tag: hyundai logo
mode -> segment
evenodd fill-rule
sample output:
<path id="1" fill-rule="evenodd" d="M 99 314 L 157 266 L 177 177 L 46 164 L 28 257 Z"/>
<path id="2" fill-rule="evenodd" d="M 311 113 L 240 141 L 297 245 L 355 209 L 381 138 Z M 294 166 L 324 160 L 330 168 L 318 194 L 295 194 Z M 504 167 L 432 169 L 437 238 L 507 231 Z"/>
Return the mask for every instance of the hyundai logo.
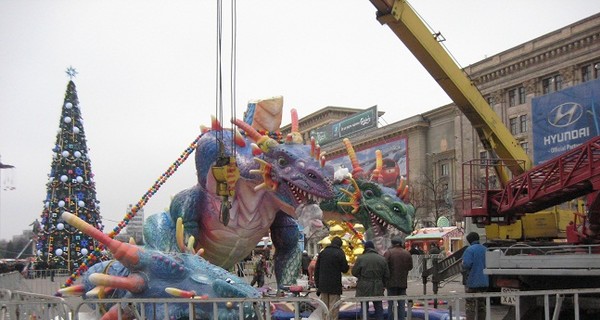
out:
<path id="1" fill-rule="evenodd" d="M 547 120 L 549 124 L 555 127 L 566 127 L 575 123 L 582 117 L 583 113 L 583 108 L 580 104 L 573 102 L 569 102 L 558 105 L 549 112 L 547 116 Z"/>

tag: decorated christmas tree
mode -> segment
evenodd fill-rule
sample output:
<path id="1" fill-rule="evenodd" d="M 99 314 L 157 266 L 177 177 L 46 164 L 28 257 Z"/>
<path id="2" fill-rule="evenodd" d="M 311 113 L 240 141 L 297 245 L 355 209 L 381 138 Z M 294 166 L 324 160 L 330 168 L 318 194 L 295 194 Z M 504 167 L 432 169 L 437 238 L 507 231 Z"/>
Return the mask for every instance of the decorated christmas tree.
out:
<path id="1" fill-rule="evenodd" d="M 70 68 L 66 71 L 71 78 L 68 84 L 62 109 L 56 141 L 52 150 L 53 154 L 47 187 L 47 192 L 42 213 L 37 247 L 39 266 L 55 269 L 67 269 L 71 271 L 77 269 L 92 251 L 97 249 L 97 243 L 90 237 L 64 222 L 61 218 L 61 214 L 66 210 L 101 230 L 103 228 L 99 211 L 99 202 L 96 198 L 96 192 L 81 114 L 76 88 L 72 79 L 76 73 L 74 69 Z"/>

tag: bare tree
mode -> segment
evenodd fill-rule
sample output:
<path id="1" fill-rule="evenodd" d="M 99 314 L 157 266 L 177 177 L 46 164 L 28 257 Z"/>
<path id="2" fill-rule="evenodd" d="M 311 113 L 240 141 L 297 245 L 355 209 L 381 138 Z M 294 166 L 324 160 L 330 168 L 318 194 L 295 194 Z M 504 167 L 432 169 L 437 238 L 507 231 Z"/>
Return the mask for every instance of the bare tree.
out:
<path id="1" fill-rule="evenodd" d="M 420 178 L 411 183 L 410 190 L 411 198 L 410 196 L 411 203 L 417 211 L 422 213 L 419 217 L 414 220 L 420 220 L 426 222 L 430 226 L 434 226 L 439 218 L 443 216 L 450 218 L 452 203 L 451 191 L 449 189 L 449 182 L 448 177 L 441 177 L 437 178 L 427 174 L 422 174 Z"/>

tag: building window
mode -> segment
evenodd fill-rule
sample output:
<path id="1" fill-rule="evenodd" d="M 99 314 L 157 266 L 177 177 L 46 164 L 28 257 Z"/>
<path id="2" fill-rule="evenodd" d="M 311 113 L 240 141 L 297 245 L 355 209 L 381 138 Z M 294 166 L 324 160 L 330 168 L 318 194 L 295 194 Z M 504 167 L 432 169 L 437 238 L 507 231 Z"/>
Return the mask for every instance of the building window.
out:
<path id="1" fill-rule="evenodd" d="M 586 65 L 581 68 L 581 82 L 586 82 L 592 80 L 593 75 L 592 74 L 592 65 Z"/>
<path id="2" fill-rule="evenodd" d="M 518 133 L 517 128 L 517 119 L 516 117 L 514 118 L 510 118 L 509 121 L 509 128 L 512 135 L 516 135 Z"/>
<path id="3" fill-rule="evenodd" d="M 516 101 L 517 95 L 517 91 L 516 89 L 512 89 L 508 91 L 508 97 L 509 107 L 512 107 L 516 105 L 517 103 L 517 99 Z"/>
<path id="4" fill-rule="evenodd" d="M 482 151 L 479 153 L 480 163 L 480 164 L 484 164 L 484 165 L 486 164 L 487 156 L 487 151 Z"/>
<path id="5" fill-rule="evenodd" d="M 447 163 L 444 163 L 440 164 L 440 172 L 441 176 L 448 176 L 449 174 L 449 165 Z"/>
<path id="6" fill-rule="evenodd" d="M 558 91 L 562 89 L 562 76 L 560 75 L 555 75 L 550 77 L 542 79 L 542 90 L 543 94 L 546 94 Z"/>
<path id="7" fill-rule="evenodd" d="M 526 101 L 526 94 L 525 87 L 521 86 L 518 89 L 518 103 L 520 104 L 524 104 Z"/>
<path id="8" fill-rule="evenodd" d="M 523 104 L 526 102 L 526 98 L 525 89 L 523 86 L 519 86 L 519 87 L 511 89 L 508 92 L 508 99 L 509 107 L 511 107 L 515 106 L 519 104 Z"/>
<path id="9" fill-rule="evenodd" d="M 600 78 L 600 62 L 595 62 L 585 65 L 584 64 L 581 68 L 581 82 L 585 82 Z"/>
<path id="10" fill-rule="evenodd" d="M 519 116 L 520 129 L 520 133 L 525 133 L 528 131 L 527 120 L 527 115 L 523 115 Z"/>
<path id="11" fill-rule="evenodd" d="M 528 142 L 524 141 L 525 142 L 520 142 L 521 149 L 522 148 L 525 152 L 527 154 L 529 154 Z"/>

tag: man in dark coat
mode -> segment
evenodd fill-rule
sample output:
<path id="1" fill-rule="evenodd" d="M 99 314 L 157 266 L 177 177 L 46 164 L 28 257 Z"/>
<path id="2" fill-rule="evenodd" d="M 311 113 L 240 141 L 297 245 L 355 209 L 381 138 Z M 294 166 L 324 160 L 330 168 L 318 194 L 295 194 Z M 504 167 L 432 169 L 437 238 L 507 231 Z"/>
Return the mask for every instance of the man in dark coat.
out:
<path id="1" fill-rule="evenodd" d="M 374 248 L 374 243 L 371 241 L 366 241 L 364 245 L 364 253 L 357 257 L 356 261 L 352 269 L 352 275 L 357 277 L 357 283 L 355 297 L 366 297 L 383 296 L 386 284 L 390 276 L 390 273 L 385 258 L 378 253 Z M 382 301 L 372 301 L 375 311 L 375 320 L 383 320 L 383 308 Z M 368 315 L 368 301 L 361 303 L 361 314 L 365 308 Z"/>
<path id="2" fill-rule="evenodd" d="M 342 292 L 342 274 L 349 270 L 349 266 L 345 254 L 341 248 L 342 242 L 341 237 L 335 237 L 331 240 L 331 244 L 322 250 L 317 259 L 314 277 L 316 286 L 321 299 L 330 311 L 331 319 L 338 319 L 339 308 L 332 308 L 335 303 L 340 300 Z"/>
<path id="3" fill-rule="evenodd" d="M 311 258 L 306 250 L 304 250 L 302 255 L 301 266 L 302 270 L 302 274 L 308 276 L 308 267 L 312 259 Z"/>
<path id="4" fill-rule="evenodd" d="M 413 262 L 411 254 L 404 248 L 402 237 L 397 236 L 391 239 L 392 245 L 384 254 L 391 276 L 387 284 L 387 296 L 399 296 L 406 295 L 408 275 L 409 271 L 413 269 Z M 405 320 L 405 300 L 397 300 L 398 306 L 397 311 L 399 320 Z M 388 319 L 394 319 L 393 308 L 394 304 L 393 301 L 388 301 Z"/>

